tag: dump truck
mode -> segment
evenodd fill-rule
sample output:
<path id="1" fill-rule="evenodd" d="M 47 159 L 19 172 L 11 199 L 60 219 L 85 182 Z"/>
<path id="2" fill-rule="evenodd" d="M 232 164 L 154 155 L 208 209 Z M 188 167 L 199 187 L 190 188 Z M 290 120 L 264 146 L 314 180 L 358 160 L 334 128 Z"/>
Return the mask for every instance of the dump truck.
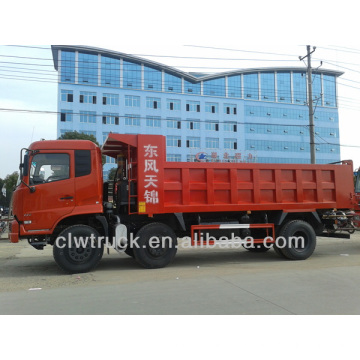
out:
<path id="1" fill-rule="evenodd" d="M 187 239 L 189 246 L 214 246 L 219 243 L 238 244 L 252 252 L 265 252 L 272 248 L 283 258 L 294 260 L 304 260 L 311 256 L 316 248 L 316 235 L 337 233 L 342 218 L 351 219 L 349 212 L 356 208 L 359 201 L 354 192 L 353 171 L 352 161 L 345 161 L 335 164 L 317 165 L 307 164 L 287 164 L 196 162 L 166 162 L 166 138 L 161 135 L 147 135 L 115 134 L 110 133 L 101 149 L 92 142 L 84 140 L 66 140 L 38 141 L 21 150 L 20 181 L 13 194 L 12 203 L 13 220 L 10 225 L 10 241 L 16 243 L 21 239 L 26 239 L 36 249 L 41 250 L 47 245 L 53 245 L 53 255 L 56 262 L 64 271 L 71 273 L 87 272 L 95 268 L 103 256 L 104 248 L 111 247 L 132 257 L 144 268 L 162 268 L 172 262 L 181 242 Z M 103 182 L 102 159 L 104 155 L 116 159 L 117 169 L 114 179 Z M 354 230 L 350 219 L 340 230 Z"/>

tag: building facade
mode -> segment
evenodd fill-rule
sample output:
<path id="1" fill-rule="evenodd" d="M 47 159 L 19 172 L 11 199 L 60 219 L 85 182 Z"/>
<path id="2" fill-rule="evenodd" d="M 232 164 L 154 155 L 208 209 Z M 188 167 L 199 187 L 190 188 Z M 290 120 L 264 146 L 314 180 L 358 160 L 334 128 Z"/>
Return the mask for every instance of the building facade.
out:
<path id="1" fill-rule="evenodd" d="M 309 119 L 306 70 L 300 67 L 249 69 L 214 74 L 202 73 L 186 73 L 169 66 L 127 54 L 91 47 L 65 46 L 52 46 L 54 65 L 58 73 L 58 119 L 57 133 L 58 137 L 68 131 L 76 131 L 93 135 L 101 145 L 110 133 L 139 134 L 161 134 L 166 136 L 168 161 L 211 161 L 279 163 L 310 163 Z M 316 148 L 316 163 L 336 162 L 340 160 L 339 125 L 337 102 L 337 79 L 343 73 L 335 71 L 322 69 L 313 72 L 313 98 Z M 115 163 L 115 159 L 108 158 L 104 170 L 104 178 Z"/>

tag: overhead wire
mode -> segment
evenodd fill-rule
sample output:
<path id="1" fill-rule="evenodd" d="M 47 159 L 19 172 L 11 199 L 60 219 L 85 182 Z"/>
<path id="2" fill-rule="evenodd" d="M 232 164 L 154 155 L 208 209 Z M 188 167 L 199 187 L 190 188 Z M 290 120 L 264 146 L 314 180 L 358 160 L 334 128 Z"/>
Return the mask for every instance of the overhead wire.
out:
<path id="1" fill-rule="evenodd" d="M 2 79 L 32 81 L 47 82 L 51 82 L 52 76 L 44 77 L 29 77 L 14 75 L 10 76 L 10 75 L 0 73 Z M 254 53 L 258 53 L 270 55 L 285 56 L 293 56 L 295 55 L 287 54 L 269 53 L 263 52 L 246 50 L 236 49 L 230 49 L 198 46 L 194 45 L 194 47 L 210 48 L 218 50 L 236 51 Z M 203 59 L 222 60 L 231 60 L 235 61 L 244 60 L 250 60 L 254 61 L 255 59 L 234 59 L 215 57 L 217 58 L 195 57 L 184 57 L 182 56 L 178 58 L 185 59 L 185 58 L 194 59 L 198 59 L 205 60 Z M 53 64 L 49 65 L 45 64 L 12 63 L 10 62 L 0 62 L 3 63 L 15 65 L 20 64 L 28 66 L 49 66 L 53 67 Z M 26 58 L 34 60 L 38 60 L 38 59 L 51 61 L 54 59 L 39 58 L 35 58 L 20 56 L 3 55 L 1 56 L 19 58 L 25 59 Z M 47 48 L 32 46 L 13 45 L 13 46 L 20 47 L 35 48 L 48 51 L 52 48 Z M 138 56 L 149 56 L 170 57 L 177 58 L 176 56 L 159 55 L 135 54 L 131 55 Z M 356 87 L 344 83 L 338 82 L 339 85 L 355 89 L 360 89 Z M 333 66 L 340 67 L 338 63 L 342 63 L 337 61 L 337 63 L 326 62 Z M 46 76 L 48 74 L 43 74 L 32 71 L 28 73 L 31 74 L 42 75 Z M 341 80 L 358 83 L 358 82 L 349 79 L 341 78 Z M 344 98 L 340 100 L 350 102 L 351 102 L 351 99 Z M 255 60 L 262 61 L 267 61 L 270 59 L 257 59 Z M 357 71 L 346 67 L 341 67 L 351 71 Z M 54 78 L 58 79 L 58 75 L 54 72 Z M 34 69 L 30 69 L 33 70 L 42 71 L 46 71 L 48 70 Z M 12 69 L 9 69 L 8 72 L 16 72 Z M 217 85 L 212 85 L 212 88 L 216 88 Z M 7 71 L 0 69 L 0 71 L 5 72 Z M 240 91 L 244 90 L 243 86 Z M 22 68 L 23 70 L 27 70 L 26 68 Z M 53 72 L 50 69 L 49 72 Z M 55 80 L 54 83 L 58 83 Z"/>
<path id="2" fill-rule="evenodd" d="M 216 124 L 225 124 L 248 125 L 260 125 L 264 126 L 268 125 L 270 126 L 293 127 L 301 129 L 309 129 L 309 125 L 305 124 L 286 124 L 262 122 L 246 122 L 232 121 L 217 121 Z M 42 114 L 60 115 L 63 112 L 59 111 L 42 110 L 20 109 L 14 109 L 0 108 L 0 111 L 9 112 L 31 113 Z M 320 143 L 316 143 L 316 145 L 329 145 L 341 147 L 347 147 L 360 148 L 360 146 L 354 145 L 343 144 L 330 142 L 325 139 L 321 136 L 317 134 L 315 136 L 323 141 Z M 192 121 L 196 123 L 196 119 L 192 119 L 170 118 L 161 118 L 152 117 L 151 119 L 155 120 L 159 120 L 164 122 L 173 121 L 178 121 L 188 123 Z M 127 118 L 143 120 L 148 120 L 148 117 L 143 117 L 135 115 L 120 115 L 116 117 L 123 118 Z M 80 112 L 78 113 L 70 113 L 73 115 L 86 115 L 94 117 L 104 117 L 104 114 L 84 114 Z M 210 121 L 200 121 L 198 122 L 205 123 L 215 123 Z"/>
<path id="3" fill-rule="evenodd" d="M 306 121 L 306 124 L 299 124 L 269 123 L 269 116 L 263 122 L 259 122 L 253 121 L 251 122 L 239 121 L 233 118 L 225 120 L 202 120 L 198 118 L 188 118 L 184 119 L 180 117 L 172 116 L 174 117 L 148 116 L 142 116 L 135 114 L 130 114 L 120 115 L 115 113 L 105 112 L 99 114 L 94 111 L 89 111 L 89 109 L 84 110 L 80 110 L 80 112 L 74 112 L 66 109 L 58 111 L 42 110 L 24 109 L 4 108 L 0 108 L 0 111 L 7 112 L 33 113 L 46 114 L 52 114 L 56 115 L 67 114 L 74 116 L 88 115 L 88 116 L 96 118 L 102 118 L 108 116 L 122 118 L 134 118 L 142 120 L 155 119 L 163 122 L 172 121 L 178 121 L 184 123 L 195 122 L 216 124 L 247 125 L 266 125 L 270 126 L 295 127 L 306 128 L 307 126 L 308 119 L 306 118 L 299 120 L 292 120 L 302 122 Z"/>

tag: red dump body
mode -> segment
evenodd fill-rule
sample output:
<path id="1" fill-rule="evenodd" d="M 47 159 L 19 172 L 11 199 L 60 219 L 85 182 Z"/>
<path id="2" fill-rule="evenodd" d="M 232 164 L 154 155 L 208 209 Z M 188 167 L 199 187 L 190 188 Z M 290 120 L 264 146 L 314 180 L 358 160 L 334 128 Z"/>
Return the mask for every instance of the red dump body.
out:
<path id="1" fill-rule="evenodd" d="M 355 204 L 352 161 L 345 161 L 340 164 L 326 165 L 285 164 L 225 163 L 190 162 L 166 162 L 166 150 L 165 137 L 158 135 L 130 135 L 110 134 L 102 148 L 103 154 L 116 158 L 120 161 L 126 159 L 127 165 L 129 188 L 134 187 L 138 191 L 129 196 L 137 199 L 138 213 L 150 215 L 164 213 L 239 211 L 258 211 L 281 210 L 285 212 L 311 212 L 321 209 L 352 209 Z"/>

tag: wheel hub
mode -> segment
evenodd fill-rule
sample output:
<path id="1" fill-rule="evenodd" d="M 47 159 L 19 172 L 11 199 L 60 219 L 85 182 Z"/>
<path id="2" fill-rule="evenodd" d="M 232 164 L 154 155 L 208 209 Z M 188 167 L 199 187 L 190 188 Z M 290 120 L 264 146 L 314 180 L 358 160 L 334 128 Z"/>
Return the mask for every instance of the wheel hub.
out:
<path id="1" fill-rule="evenodd" d="M 89 257 L 91 253 L 91 248 L 90 246 L 84 247 L 78 247 L 74 246 L 76 247 L 71 247 L 69 250 L 69 255 L 70 259 L 76 262 L 80 262 Z"/>

